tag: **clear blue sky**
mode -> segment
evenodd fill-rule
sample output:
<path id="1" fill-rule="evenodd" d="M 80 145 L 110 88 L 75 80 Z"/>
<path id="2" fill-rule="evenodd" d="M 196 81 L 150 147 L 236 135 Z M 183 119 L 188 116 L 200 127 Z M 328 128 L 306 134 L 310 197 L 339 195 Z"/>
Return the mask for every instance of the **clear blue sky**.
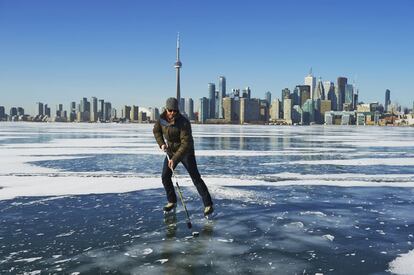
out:
<path id="1" fill-rule="evenodd" d="M 0 103 L 8 111 L 11 106 L 21 106 L 30 112 L 34 111 L 36 101 L 46 103 L 53 107 L 61 102 L 66 110 L 71 101 L 79 102 L 81 98 L 95 96 L 112 102 L 116 108 L 124 104 L 144 106 L 163 106 L 166 97 L 175 96 L 175 73 L 173 65 L 175 58 L 176 34 L 181 33 L 182 87 L 182 97 L 191 97 L 196 101 L 203 96 L 208 96 L 207 85 L 211 81 L 217 83 L 219 74 L 226 76 L 228 90 L 250 86 L 252 90 L 252 96 L 263 98 L 266 91 L 272 92 L 273 98 L 280 97 L 281 90 L 286 87 L 293 89 L 295 85 L 302 84 L 311 66 L 315 77 L 335 81 L 338 76 L 346 76 L 351 82 L 355 79 L 360 92 L 360 100 L 384 102 L 385 89 L 391 89 L 391 101 L 411 107 L 414 100 L 414 89 L 411 84 L 414 71 L 414 0 L 353 0 L 349 1 L 321 0 L 306 1 L 260 0 L 256 1 L 228 0 L 215 1 L 177 0 L 118 1 L 98 0 L 94 1 L 82 0 L 59 1 L 51 0 L 0 0 Z"/>

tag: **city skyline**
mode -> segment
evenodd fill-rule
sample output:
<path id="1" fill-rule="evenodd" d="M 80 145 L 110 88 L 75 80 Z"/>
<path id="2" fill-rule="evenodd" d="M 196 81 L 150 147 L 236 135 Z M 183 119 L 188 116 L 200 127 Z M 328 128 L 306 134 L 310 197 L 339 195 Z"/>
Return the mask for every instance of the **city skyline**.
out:
<path id="1" fill-rule="evenodd" d="M 181 75 L 181 97 L 197 99 L 206 96 L 208 83 L 216 83 L 219 76 L 227 76 L 227 89 L 250 87 L 255 95 L 262 98 L 268 90 L 277 98 L 283 88 L 293 89 L 296 85 L 303 84 L 303 78 L 312 67 L 315 78 L 322 77 L 322 81 L 334 81 L 339 76 L 347 76 L 350 84 L 355 81 L 360 93 L 360 101 L 369 102 L 376 101 L 383 103 L 385 89 L 392 90 L 391 101 L 399 103 L 405 107 L 411 107 L 413 99 L 410 93 L 410 86 L 405 83 L 414 69 L 414 57 L 410 48 L 413 37 L 410 27 L 410 11 L 414 4 L 409 1 L 350 1 L 345 3 L 325 1 L 282 3 L 270 1 L 251 3 L 237 1 L 194 3 L 190 1 L 168 2 L 155 1 L 151 3 L 128 1 L 118 4 L 111 2 L 75 1 L 68 3 L 50 1 L 32 2 L 1 0 L 0 5 L 0 32 L 2 39 L 0 46 L 0 104 L 8 108 L 19 105 L 33 113 L 36 102 L 44 102 L 53 107 L 59 103 L 67 104 L 77 98 L 89 97 L 107 98 L 117 109 L 126 104 L 136 104 L 140 106 L 162 106 L 166 98 L 176 94 L 174 63 L 177 32 L 180 32 L 183 65 Z"/>

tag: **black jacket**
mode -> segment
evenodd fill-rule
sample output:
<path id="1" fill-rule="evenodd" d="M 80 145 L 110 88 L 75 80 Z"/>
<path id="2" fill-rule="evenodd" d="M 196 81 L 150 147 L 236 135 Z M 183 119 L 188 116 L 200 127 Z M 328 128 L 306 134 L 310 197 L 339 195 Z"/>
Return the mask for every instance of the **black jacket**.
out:
<path id="1" fill-rule="evenodd" d="M 153 132 L 155 138 L 157 142 L 160 147 L 167 142 L 169 155 L 172 156 L 172 160 L 176 163 L 180 162 L 183 157 L 188 154 L 194 154 L 194 143 L 192 134 L 191 125 L 187 118 L 186 118 L 179 113 L 178 112 L 175 118 L 171 123 L 167 122 L 166 116 L 166 112 L 164 112 L 157 121 L 154 125 Z"/>

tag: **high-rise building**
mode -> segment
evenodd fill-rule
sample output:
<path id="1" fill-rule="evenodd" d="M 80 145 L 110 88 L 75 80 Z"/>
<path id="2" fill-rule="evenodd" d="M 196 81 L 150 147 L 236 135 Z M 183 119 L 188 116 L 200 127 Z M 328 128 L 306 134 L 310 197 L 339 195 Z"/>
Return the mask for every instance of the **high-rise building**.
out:
<path id="1" fill-rule="evenodd" d="M 251 91 L 250 87 L 246 87 L 246 88 L 242 90 L 242 97 L 244 98 L 251 99 Z"/>
<path id="2" fill-rule="evenodd" d="M 268 106 L 270 106 L 272 102 L 271 101 L 271 92 L 269 91 L 268 90 L 265 94 L 265 98 L 268 104 Z"/>
<path id="3" fill-rule="evenodd" d="M 204 97 L 202 98 L 200 98 L 199 113 L 199 122 L 201 123 L 205 123 L 209 116 L 209 102 L 208 98 Z"/>
<path id="4" fill-rule="evenodd" d="M 286 98 L 284 99 L 283 100 L 283 118 L 288 124 L 292 124 L 292 100 L 290 98 Z"/>
<path id="5" fill-rule="evenodd" d="M 325 98 L 325 92 L 322 80 L 319 78 L 315 88 L 313 92 L 313 94 L 312 99 L 317 100 L 324 100 Z"/>
<path id="6" fill-rule="evenodd" d="M 109 102 L 105 102 L 104 113 L 104 121 L 110 121 L 112 116 L 112 110 L 111 103 Z M 116 112 L 115 108 L 113 111 Z M 116 115 L 113 116 L 116 117 Z"/>
<path id="7" fill-rule="evenodd" d="M 226 97 L 226 78 L 223 76 L 219 76 L 219 84 L 218 103 L 218 109 L 217 114 L 218 112 L 218 118 L 220 118 L 220 119 L 224 117 L 223 110 L 223 98 Z"/>
<path id="8" fill-rule="evenodd" d="M 312 72 L 312 68 L 311 68 L 309 73 L 304 79 L 304 85 L 306 85 L 310 86 L 310 96 L 313 100 L 313 94 L 315 89 L 316 83 L 316 79 L 313 75 Z"/>
<path id="9" fill-rule="evenodd" d="M 131 110 L 131 106 L 129 106 L 125 105 L 122 110 L 122 118 L 124 118 L 126 120 L 131 120 L 131 115 L 130 117 Z"/>
<path id="10" fill-rule="evenodd" d="M 337 85 L 335 91 L 335 92 L 337 99 L 337 110 L 342 111 L 343 109 L 343 105 L 345 102 L 345 94 L 347 82 L 347 78 L 345 77 L 338 77 L 337 80 Z"/>
<path id="11" fill-rule="evenodd" d="M 270 109 L 270 119 L 273 121 L 280 119 L 280 101 L 279 99 L 275 99 L 274 101 L 273 99 Z"/>
<path id="12" fill-rule="evenodd" d="M 285 99 L 291 98 L 291 93 L 289 89 L 288 88 L 284 88 L 282 91 L 281 96 L 281 100 L 283 101 Z"/>
<path id="13" fill-rule="evenodd" d="M 215 118 L 216 116 L 216 87 L 214 83 L 210 83 L 208 84 L 209 102 L 209 118 Z"/>
<path id="14" fill-rule="evenodd" d="M 99 121 L 104 121 L 104 101 L 105 100 L 101 99 L 99 100 L 98 101 L 98 115 Z"/>
<path id="15" fill-rule="evenodd" d="M 302 110 L 303 108 L 303 123 L 307 125 L 308 124 L 315 121 L 315 109 L 314 102 L 312 99 L 308 99 L 303 105 Z"/>
<path id="16" fill-rule="evenodd" d="M 0 106 L 0 120 L 5 120 L 6 115 L 5 112 L 5 107 L 4 106 Z"/>
<path id="17" fill-rule="evenodd" d="M 329 100 L 321 100 L 320 107 L 320 118 L 323 120 L 322 123 L 326 122 L 324 121 L 325 117 L 325 113 L 331 111 L 331 101 Z"/>
<path id="18" fill-rule="evenodd" d="M 20 116 L 24 116 L 25 114 L 24 109 L 22 107 L 18 107 L 17 110 L 17 115 Z"/>
<path id="19" fill-rule="evenodd" d="M 351 111 L 353 110 L 354 102 L 353 104 L 354 96 L 354 86 L 350 84 L 346 84 L 345 88 L 345 92 L 344 103 L 345 104 L 349 106 L 350 106 L 349 111 Z"/>
<path id="20" fill-rule="evenodd" d="M 16 107 L 11 107 L 10 112 L 9 113 L 11 117 L 16 116 L 17 116 L 18 112 Z"/>
<path id="21" fill-rule="evenodd" d="M 176 60 L 176 62 L 175 62 L 174 66 L 176 69 L 176 98 L 179 104 L 181 103 L 181 99 L 180 82 L 180 70 L 182 66 L 182 62 L 180 60 L 180 41 L 179 32 L 177 35 Z M 178 107 L 182 107 L 184 106 L 180 106 Z"/>
<path id="22" fill-rule="evenodd" d="M 187 98 L 185 101 L 185 111 L 188 117 L 188 119 L 193 120 L 194 118 L 194 103 L 192 98 Z"/>
<path id="23" fill-rule="evenodd" d="M 325 94 L 325 99 L 330 100 L 331 102 L 331 110 L 336 110 L 337 98 L 336 100 L 335 88 L 334 83 L 331 81 L 325 81 L 323 83 Z"/>
<path id="24" fill-rule="evenodd" d="M 388 112 L 389 110 L 389 105 L 391 104 L 390 95 L 390 90 L 388 89 L 386 89 L 385 96 L 385 102 L 384 109 L 385 107 L 385 112 Z"/>
<path id="25" fill-rule="evenodd" d="M 298 85 L 296 86 L 299 90 L 300 98 L 300 105 L 302 108 L 303 110 L 303 105 L 309 98 L 310 100 L 310 86 L 308 85 Z"/>
<path id="26" fill-rule="evenodd" d="M 130 111 L 130 120 L 132 121 L 136 121 L 134 122 L 138 121 L 139 107 L 134 105 L 133 105 Z"/>
<path id="27" fill-rule="evenodd" d="M 245 97 L 241 98 L 240 99 L 240 124 L 242 124 L 252 122 L 256 122 L 260 120 L 260 100 L 258 99 L 252 98 L 254 99 L 248 98 L 243 98 Z"/>
<path id="28" fill-rule="evenodd" d="M 224 120 L 228 123 L 239 122 L 240 124 L 240 100 L 238 96 L 237 98 L 231 97 L 225 97 L 224 99 L 223 97 L 223 102 Z"/>
<path id="29" fill-rule="evenodd" d="M 49 106 L 47 105 L 49 104 L 45 104 L 44 107 L 44 115 L 50 118 L 51 116 L 51 110 Z"/>
<path id="30" fill-rule="evenodd" d="M 35 103 L 37 104 L 37 115 L 39 116 L 43 116 L 44 114 L 44 107 L 43 103 L 39 102 Z"/>
<path id="31" fill-rule="evenodd" d="M 92 97 L 91 100 L 91 104 L 90 117 L 90 121 L 95 122 L 98 120 L 98 101 L 96 97 Z"/>
<path id="32" fill-rule="evenodd" d="M 290 96 L 292 100 L 292 104 L 295 105 L 300 105 L 300 91 L 298 87 L 296 86 Z"/>

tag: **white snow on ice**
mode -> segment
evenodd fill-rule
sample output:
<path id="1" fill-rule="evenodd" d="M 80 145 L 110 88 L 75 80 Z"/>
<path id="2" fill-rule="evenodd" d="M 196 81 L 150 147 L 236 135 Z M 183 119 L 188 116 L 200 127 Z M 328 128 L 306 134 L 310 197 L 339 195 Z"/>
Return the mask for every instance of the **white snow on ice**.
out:
<path id="1" fill-rule="evenodd" d="M 414 250 L 412 250 L 405 254 L 401 254 L 389 264 L 389 271 L 395 274 L 402 275 L 414 275 Z"/>

